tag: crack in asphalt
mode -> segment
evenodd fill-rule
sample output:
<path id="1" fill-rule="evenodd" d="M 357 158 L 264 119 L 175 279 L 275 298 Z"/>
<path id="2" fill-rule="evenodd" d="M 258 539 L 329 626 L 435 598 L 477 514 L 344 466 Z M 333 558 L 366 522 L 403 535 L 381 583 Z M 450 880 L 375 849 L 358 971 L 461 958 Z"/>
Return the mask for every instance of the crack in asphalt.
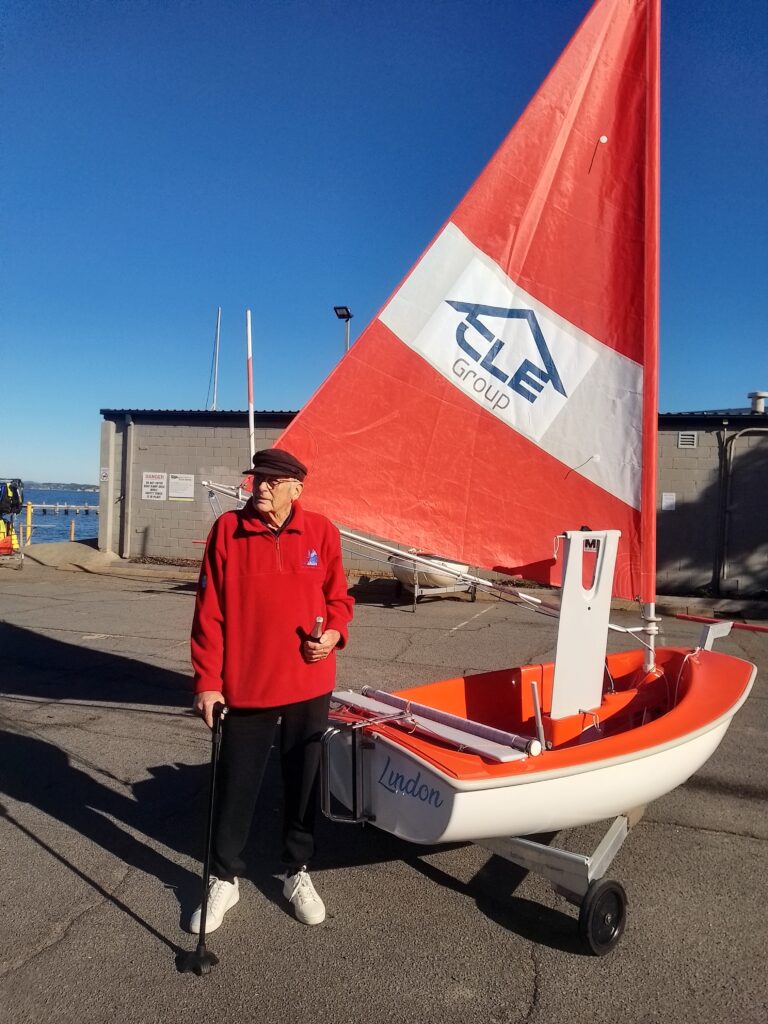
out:
<path id="1" fill-rule="evenodd" d="M 108 889 L 87 875 L 8 812 L 4 806 L 0 805 L 3 818 L 36 843 L 51 856 L 93 889 L 101 898 L 92 902 L 65 922 L 57 922 L 49 938 L 13 960 L 0 963 L 0 979 L 14 973 L 50 949 L 61 943 L 77 923 L 86 915 L 108 903 L 112 904 L 144 928 L 159 941 L 177 954 L 181 948 L 172 942 L 127 905 L 118 895 L 129 879 L 141 869 L 123 863 L 124 870 L 113 886 Z M 126 828 L 125 836 L 136 842 L 135 835 L 147 837 L 145 832 L 133 828 L 110 815 L 104 815 L 121 829 Z M 181 818 L 187 812 L 183 806 L 174 813 L 158 812 L 157 818 L 163 817 L 166 822 Z M 198 797 L 209 787 L 207 781 L 200 786 L 193 799 Z M 120 849 L 106 850 L 120 863 Z"/>
<path id="2" fill-rule="evenodd" d="M 111 890 L 105 889 L 85 876 L 80 876 L 99 892 L 103 894 L 101 898 L 88 905 L 65 922 L 56 922 L 53 927 L 53 934 L 33 948 L 13 960 L 0 962 L 0 977 L 4 977 L 24 967 L 42 954 L 60 944 L 66 937 L 74 925 L 87 914 L 109 902 L 115 902 L 114 897 L 123 885 L 132 869 L 126 867 L 123 874 Z M 50 849 L 59 859 L 65 859 Z"/>
<path id="3" fill-rule="evenodd" d="M 748 838 L 763 843 L 768 843 L 768 836 L 760 835 L 751 832 L 691 825 L 687 823 L 650 818 L 646 816 L 641 824 L 651 826 L 655 825 L 664 828 L 677 828 L 699 834 L 720 835 L 726 837 Z"/>
<path id="4" fill-rule="evenodd" d="M 141 715 L 151 715 L 163 717 L 172 717 L 191 720 L 194 716 L 191 709 L 181 709 L 177 711 L 165 710 L 127 705 L 111 704 L 107 705 L 85 701 L 69 700 L 49 700 L 4 693 L 0 698 L 0 702 L 30 704 L 43 708 L 50 708 L 69 707 L 78 709 L 85 708 L 92 708 L 104 712 L 113 712 Z M 7 719 L 9 723 L 15 720 Z"/>
<path id="5" fill-rule="evenodd" d="M 530 955 L 533 971 L 533 990 L 528 1010 L 521 1024 L 528 1024 L 533 1018 L 539 1007 L 541 992 L 541 977 L 537 955 L 537 946 L 533 943 L 529 944 Z"/>
<path id="6" fill-rule="evenodd" d="M 139 634 L 105 633 L 96 636 L 85 629 L 68 627 L 57 627 L 46 624 L 31 623 L 26 620 L 21 623 L 16 623 L 10 620 L 1 620 L 8 624 L 25 630 L 29 632 L 34 631 L 38 632 L 42 635 L 49 633 L 65 633 L 78 635 L 83 639 L 130 639 L 158 641 L 168 644 L 172 642 L 177 646 L 188 643 L 186 638 L 182 641 L 174 642 L 174 635 L 162 637 Z"/>

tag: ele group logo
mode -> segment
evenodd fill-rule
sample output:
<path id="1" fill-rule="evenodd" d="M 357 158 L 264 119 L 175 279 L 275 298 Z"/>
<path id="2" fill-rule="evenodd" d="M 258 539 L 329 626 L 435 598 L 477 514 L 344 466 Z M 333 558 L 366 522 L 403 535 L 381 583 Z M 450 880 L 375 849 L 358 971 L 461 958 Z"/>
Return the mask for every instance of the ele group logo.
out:
<path id="1" fill-rule="evenodd" d="M 456 227 L 449 223 L 380 315 L 380 319 L 404 344 L 421 356 L 459 391 L 512 428 L 541 444 L 546 433 L 550 445 L 552 428 L 592 370 L 602 349 L 598 342 L 523 289 L 468 240 Z M 590 406 L 599 400 L 599 395 L 579 396 Z M 588 387 L 599 390 L 598 374 Z M 565 426 L 564 432 L 570 439 L 572 432 Z"/>
<path id="2" fill-rule="evenodd" d="M 449 405 L 454 390 L 570 467 L 578 471 L 636 508 L 639 500 L 636 467 L 643 398 L 642 367 L 576 325 L 513 280 L 450 222 L 380 314 L 380 321 L 407 347 L 426 361 L 452 388 L 436 387 L 435 395 Z"/>
<path id="3" fill-rule="evenodd" d="M 493 378 L 532 404 L 537 400 L 548 382 L 564 398 L 568 397 L 534 311 L 526 308 L 508 308 L 450 300 L 446 300 L 449 306 L 465 316 L 456 329 L 455 337 L 459 348 Z M 530 332 L 543 366 L 539 366 L 524 357 L 515 370 L 508 373 L 495 362 L 502 359 L 506 342 L 494 334 L 485 321 L 494 318 L 522 321 Z M 468 383 L 474 379 L 486 383 L 471 371 L 467 362 L 459 357 L 453 367 L 454 374 Z M 506 407 L 510 402 L 509 396 L 497 390 L 492 399 L 495 408 Z M 474 345 L 488 343 L 484 354 Z M 467 336 L 472 332 L 473 345 Z M 478 389 L 472 383 L 473 391 Z"/>
<path id="4" fill-rule="evenodd" d="M 578 330 L 528 295 L 474 254 L 440 296 L 434 294 L 432 311 L 411 333 L 405 320 L 400 322 L 405 329 L 399 336 L 469 398 L 518 431 L 539 442 L 548 431 L 594 363 L 597 354 Z"/>

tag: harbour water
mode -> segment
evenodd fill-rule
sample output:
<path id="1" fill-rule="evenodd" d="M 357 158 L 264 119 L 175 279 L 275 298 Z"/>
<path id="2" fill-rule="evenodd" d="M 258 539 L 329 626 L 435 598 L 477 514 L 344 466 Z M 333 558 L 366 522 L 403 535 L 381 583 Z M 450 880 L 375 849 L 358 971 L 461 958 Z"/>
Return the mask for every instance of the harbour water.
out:
<path id="1" fill-rule="evenodd" d="M 35 506 L 39 504 L 60 505 L 69 508 L 73 506 L 90 506 L 89 512 L 85 512 L 65 514 L 63 507 L 57 514 L 50 510 L 44 515 L 41 511 L 36 509 L 33 514 L 32 543 L 49 543 L 70 540 L 70 519 L 75 521 L 75 539 L 81 541 L 97 538 L 99 518 L 95 511 L 98 507 L 99 494 L 95 492 L 63 489 L 41 489 L 24 487 L 25 510 L 28 500 Z M 24 512 L 16 519 L 17 525 L 26 521 Z"/>

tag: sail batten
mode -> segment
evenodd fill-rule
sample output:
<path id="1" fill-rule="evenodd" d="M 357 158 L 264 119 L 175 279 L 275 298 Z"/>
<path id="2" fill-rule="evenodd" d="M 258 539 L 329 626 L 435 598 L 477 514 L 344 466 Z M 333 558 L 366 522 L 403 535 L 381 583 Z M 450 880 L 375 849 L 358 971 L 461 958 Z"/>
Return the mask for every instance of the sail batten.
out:
<path id="1" fill-rule="evenodd" d="M 559 583 L 556 536 L 580 526 L 621 531 L 615 593 L 652 601 L 654 559 L 658 218 L 658 0 L 598 0 L 522 116 L 419 261 L 338 367 L 278 441 L 311 466 L 305 503 L 352 529 L 421 548 L 464 563 L 522 574 L 542 582 Z"/>

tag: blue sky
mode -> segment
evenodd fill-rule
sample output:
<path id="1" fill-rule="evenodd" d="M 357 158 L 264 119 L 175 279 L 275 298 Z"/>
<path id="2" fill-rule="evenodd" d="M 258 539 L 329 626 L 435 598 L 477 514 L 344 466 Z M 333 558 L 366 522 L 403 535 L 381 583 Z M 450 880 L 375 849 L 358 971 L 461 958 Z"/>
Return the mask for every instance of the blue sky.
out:
<path id="1" fill-rule="evenodd" d="M 0 11 L 2 111 L 2 290 L 0 342 L 4 365 L 0 472 L 33 479 L 97 481 L 100 408 L 204 408 L 206 402 L 217 305 L 223 306 L 219 408 L 245 408 L 244 309 L 253 310 L 255 399 L 258 408 L 300 408 L 343 353 L 343 325 L 332 315 L 334 303 L 353 308 L 352 339 L 371 319 L 463 195 L 538 87 L 588 9 L 588 0 L 299 0 L 295 2 L 7 0 Z M 662 11 L 662 232 L 660 409 L 673 411 L 747 404 L 746 392 L 768 388 L 768 341 L 764 314 L 768 261 L 766 204 L 768 8 L 764 0 L 669 0 Z"/>

